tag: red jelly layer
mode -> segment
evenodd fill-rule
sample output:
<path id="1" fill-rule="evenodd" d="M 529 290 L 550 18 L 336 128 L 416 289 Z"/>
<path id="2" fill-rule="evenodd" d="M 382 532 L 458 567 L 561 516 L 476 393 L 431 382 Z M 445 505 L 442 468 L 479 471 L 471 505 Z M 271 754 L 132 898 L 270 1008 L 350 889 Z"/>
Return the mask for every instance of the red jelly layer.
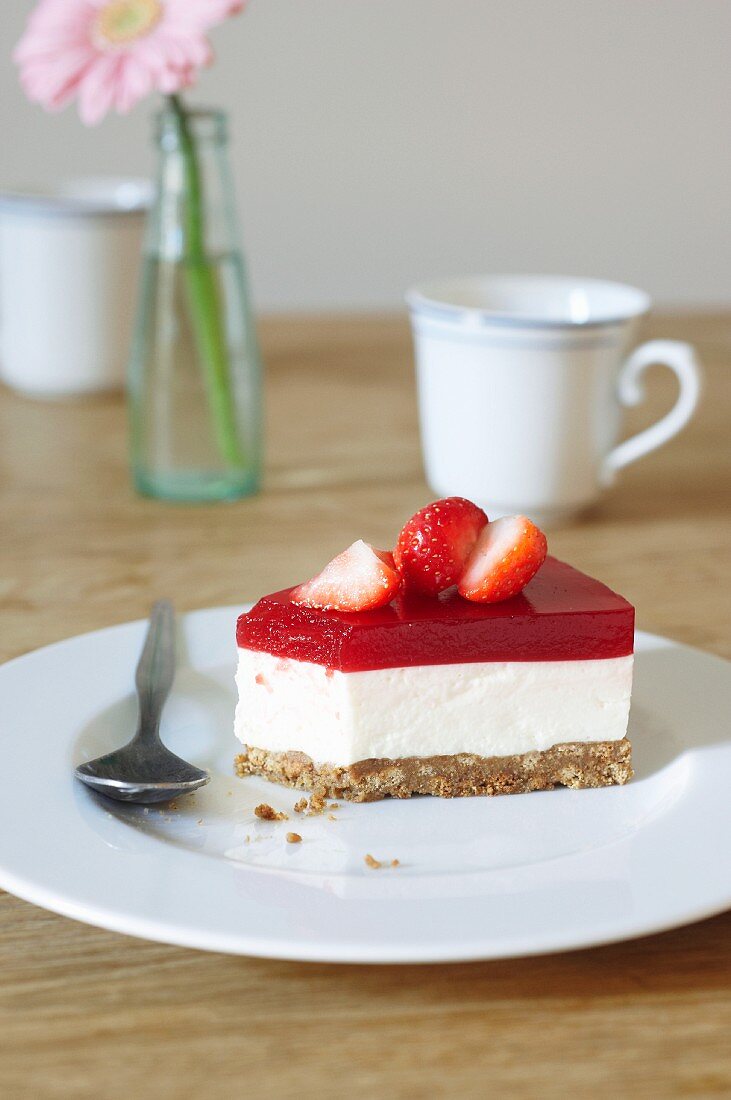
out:
<path id="1" fill-rule="evenodd" d="M 415 594 L 401 595 L 384 608 L 366 612 L 352 613 L 307 608 L 291 602 L 292 588 L 264 597 L 237 624 L 237 645 L 282 657 L 312 662 L 345 672 L 420 665 L 502 661 L 577 660 L 621 657 L 633 653 L 634 607 L 603 584 L 550 556 L 523 592 L 509 600 L 493 604 L 471 603 L 451 589 L 434 598 Z"/>

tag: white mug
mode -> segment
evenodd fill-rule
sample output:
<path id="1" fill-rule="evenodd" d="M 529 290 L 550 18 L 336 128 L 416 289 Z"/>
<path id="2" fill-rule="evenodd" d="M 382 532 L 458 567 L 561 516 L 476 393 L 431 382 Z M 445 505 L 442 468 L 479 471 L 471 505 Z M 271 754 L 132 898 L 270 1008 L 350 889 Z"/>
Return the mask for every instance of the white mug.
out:
<path id="1" fill-rule="evenodd" d="M 148 181 L 131 179 L 79 179 L 45 192 L 6 192 L 0 196 L 0 377 L 6 384 L 30 396 L 59 397 L 120 388 L 123 384 L 135 310 L 145 215 L 153 192 Z"/>
<path id="2" fill-rule="evenodd" d="M 407 295 L 414 333 L 421 432 L 427 480 L 437 495 L 463 495 L 481 504 L 492 515 L 523 513 L 550 525 L 590 507 L 618 470 L 666 442 L 684 427 L 693 414 L 700 396 L 701 372 L 693 347 L 676 341 L 654 340 L 639 347 L 626 358 L 639 319 L 651 307 L 648 295 L 632 287 L 598 280 L 553 276 L 488 276 L 458 278 L 418 288 Z M 643 397 L 642 374 L 649 365 L 663 363 L 676 373 L 680 388 L 675 407 L 655 424 L 618 445 L 623 406 L 638 405 Z"/>

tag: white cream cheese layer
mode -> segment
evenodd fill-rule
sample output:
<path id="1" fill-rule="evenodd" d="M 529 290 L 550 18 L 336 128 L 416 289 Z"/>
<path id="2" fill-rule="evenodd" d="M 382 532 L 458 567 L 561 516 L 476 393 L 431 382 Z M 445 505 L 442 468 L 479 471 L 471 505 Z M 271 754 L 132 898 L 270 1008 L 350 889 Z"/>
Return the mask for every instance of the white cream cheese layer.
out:
<path id="1" fill-rule="evenodd" d="M 317 762 L 345 766 L 364 759 L 473 753 L 484 756 L 501 756 L 546 749 L 560 742 L 590 742 L 620 740 L 626 733 L 630 703 L 633 657 L 578 661 L 504 662 L 434 665 L 343 673 L 312 663 L 280 658 L 240 647 L 236 679 L 239 695 L 234 728 L 239 741 L 271 752 L 300 751 Z"/>

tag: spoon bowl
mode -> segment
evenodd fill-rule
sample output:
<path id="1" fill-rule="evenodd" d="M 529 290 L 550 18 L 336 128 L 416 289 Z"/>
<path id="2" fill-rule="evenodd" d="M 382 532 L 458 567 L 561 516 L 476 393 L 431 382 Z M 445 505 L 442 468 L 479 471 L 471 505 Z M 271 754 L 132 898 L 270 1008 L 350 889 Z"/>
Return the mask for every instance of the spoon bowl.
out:
<path id="1" fill-rule="evenodd" d="M 127 745 L 76 767 L 75 774 L 78 779 L 96 791 L 114 799 L 145 804 L 167 801 L 177 796 L 189 793 L 209 782 L 211 774 L 187 762 L 167 749 L 160 739 L 159 728 L 162 709 L 173 683 L 175 660 L 174 615 L 170 601 L 157 601 L 152 609 L 149 629 L 136 674 L 136 683 L 139 700 L 139 722 L 136 734 Z"/>
<path id="2" fill-rule="evenodd" d="M 211 774 L 188 763 L 168 750 L 161 744 L 154 756 L 142 755 L 133 742 L 126 746 L 77 767 L 74 774 L 85 784 L 98 792 L 119 800 L 149 804 L 168 800 L 178 795 L 189 793 L 209 782 Z"/>

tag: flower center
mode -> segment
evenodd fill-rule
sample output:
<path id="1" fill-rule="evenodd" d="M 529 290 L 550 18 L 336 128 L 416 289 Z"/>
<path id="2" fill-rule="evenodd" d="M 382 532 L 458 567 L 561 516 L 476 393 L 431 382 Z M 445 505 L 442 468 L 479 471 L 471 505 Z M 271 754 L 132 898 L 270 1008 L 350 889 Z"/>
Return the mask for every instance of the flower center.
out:
<path id="1" fill-rule="evenodd" d="M 148 34 L 161 18 L 163 11 L 161 0 L 111 0 L 100 11 L 94 28 L 96 37 L 107 45 L 124 45 Z"/>

